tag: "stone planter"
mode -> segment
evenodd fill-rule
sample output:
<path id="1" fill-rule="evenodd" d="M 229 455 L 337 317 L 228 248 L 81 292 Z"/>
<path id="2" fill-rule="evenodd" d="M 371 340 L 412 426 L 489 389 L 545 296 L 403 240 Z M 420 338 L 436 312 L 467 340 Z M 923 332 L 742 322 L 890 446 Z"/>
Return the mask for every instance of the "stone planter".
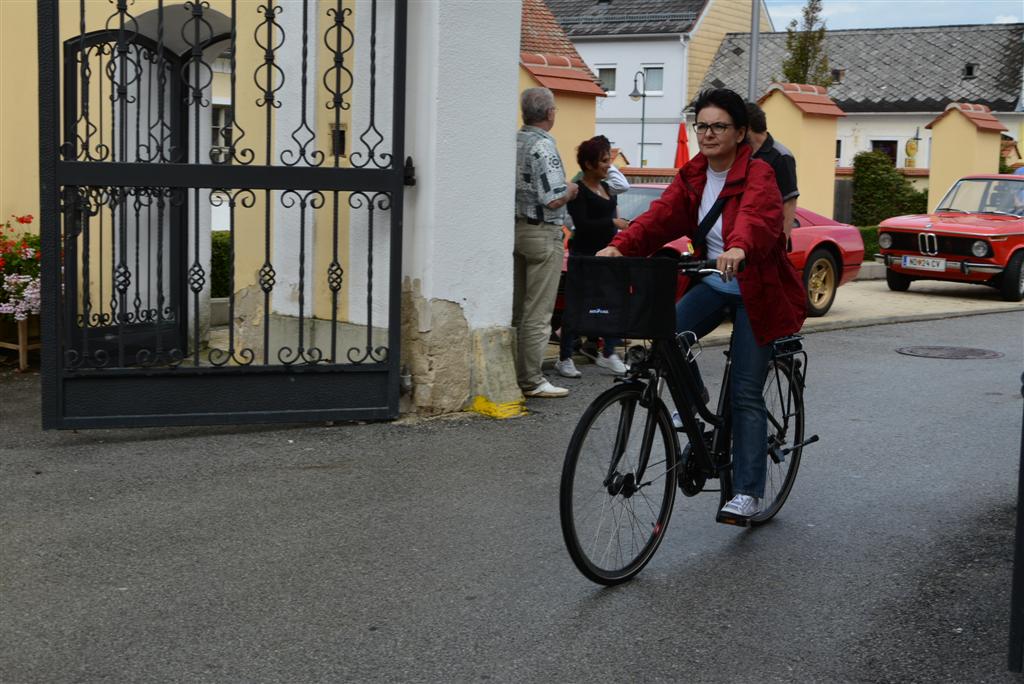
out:
<path id="1" fill-rule="evenodd" d="M 18 352 L 19 362 L 19 370 L 24 371 L 28 366 L 28 351 L 40 349 L 40 315 L 31 315 L 23 321 L 16 321 L 8 315 L 0 315 L 0 348 L 11 349 Z"/>

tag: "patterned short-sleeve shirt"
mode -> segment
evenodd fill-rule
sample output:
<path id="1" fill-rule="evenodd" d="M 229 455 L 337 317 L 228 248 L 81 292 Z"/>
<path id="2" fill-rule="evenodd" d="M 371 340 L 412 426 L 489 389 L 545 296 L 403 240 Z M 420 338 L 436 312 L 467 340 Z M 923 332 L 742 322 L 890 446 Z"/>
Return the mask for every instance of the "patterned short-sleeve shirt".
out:
<path id="1" fill-rule="evenodd" d="M 516 216 L 539 220 L 560 225 L 565 223 L 566 209 L 564 205 L 556 209 L 548 209 L 547 204 L 564 196 L 567 190 L 565 171 L 553 137 L 548 132 L 534 126 L 524 125 L 517 134 L 516 203 Z"/>

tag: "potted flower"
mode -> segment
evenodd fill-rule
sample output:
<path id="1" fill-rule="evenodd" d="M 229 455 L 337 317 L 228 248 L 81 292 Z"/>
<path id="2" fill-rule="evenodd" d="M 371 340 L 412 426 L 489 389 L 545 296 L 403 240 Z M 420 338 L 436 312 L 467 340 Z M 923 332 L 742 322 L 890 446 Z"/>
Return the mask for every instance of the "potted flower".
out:
<path id="1" fill-rule="evenodd" d="M 38 315 L 40 311 L 40 237 L 29 233 L 17 234 L 18 227 L 32 223 L 33 215 L 13 216 L 0 226 L 0 347 L 19 349 L 23 360 L 27 346 L 27 336 L 38 333 Z M 6 342 L 16 340 L 16 344 Z"/>

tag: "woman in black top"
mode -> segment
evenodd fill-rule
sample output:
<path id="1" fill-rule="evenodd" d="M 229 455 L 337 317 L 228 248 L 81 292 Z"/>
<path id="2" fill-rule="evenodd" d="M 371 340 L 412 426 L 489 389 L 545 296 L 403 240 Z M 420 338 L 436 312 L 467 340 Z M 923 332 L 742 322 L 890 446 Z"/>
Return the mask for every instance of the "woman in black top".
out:
<path id="1" fill-rule="evenodd" d="M 626 228 L 627 222 L 617 216 L 617 197 L 611 193 L 605 180 L 611 163 L 610 142 L 603 136 L 597 136 L 581 143 L 577 149 L 577 161 L 584 174 L 578 183 L 578 196 L 568 204 L 568 210 L 572 218 L 575 228 L 569 247 L 571 255 L 593 256 L 607 245 L 618 231 Z M 560 358 L 555 367 L 558 373 L 565 377 L 581 377 L 571 358 L 577 336 L 563 328 L 560 345 Z M 628 370 L 614 350 L 622 340 L 605 338 L 603 352 L 596 357 L 595 362 L 598 366 L 619 374 Z"/>

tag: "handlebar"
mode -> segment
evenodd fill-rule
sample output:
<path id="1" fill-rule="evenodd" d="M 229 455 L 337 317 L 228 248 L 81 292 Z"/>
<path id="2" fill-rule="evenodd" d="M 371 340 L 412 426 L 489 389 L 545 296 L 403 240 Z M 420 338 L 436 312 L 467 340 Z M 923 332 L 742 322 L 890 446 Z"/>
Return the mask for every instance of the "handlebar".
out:
<path id="1" fill-rule="evenodd" d="M 724 277 L 724 272 L 716 268 L 717 263 L 717 259 L 695 259 L 685 254 L 679 257 L 678 262 L 678 266 L 680 273 L 688 275 L 701 275 L 716 274 Z M 737 270 L 737 273 L 743 271 L 745 267 L 745 261 L 741 261 Z"/>

